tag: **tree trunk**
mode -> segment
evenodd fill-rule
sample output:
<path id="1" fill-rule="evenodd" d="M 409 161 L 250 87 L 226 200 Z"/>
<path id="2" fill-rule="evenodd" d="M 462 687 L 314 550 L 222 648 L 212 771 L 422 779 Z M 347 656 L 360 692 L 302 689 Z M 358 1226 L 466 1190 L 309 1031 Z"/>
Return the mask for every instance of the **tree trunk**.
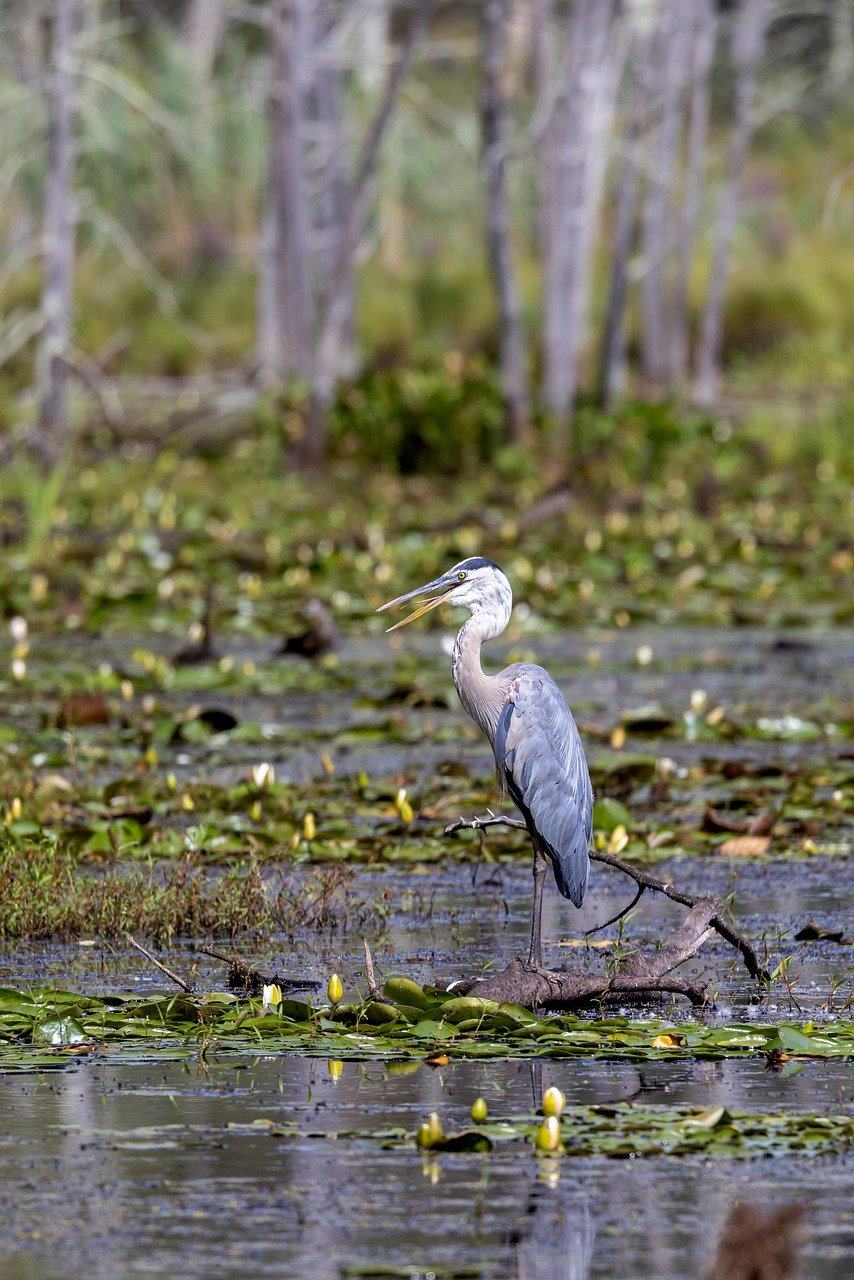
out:
<path id="1" fill-rule="evenodd" d="M 311 99 L 312 108 L 311 171 L 317 188 L 314 201 L 315 259 L 318 311 L 321 316 L 326 313 L 330 305 L 335 267 L 346 233 L 347 211 L 349 193 L 346 161 L 347 139 L 342 98 L 344 73 L 334 48 L 335 14 L 328 14 L 318 21 L 315 36 L 315 71 Z M 344 283 L 346 312 L 342 322 L 342 343 L 340 376 L 351 376 L 355 369 L 355 280 L 351 272 Z"/>
<path id="2" fill-rule="evenodd" d="M 717 19 L 714 0 L 693 0 L 694 11 L 692 15 L 690 73 L 690 98 L 684 183 L 678 230 L 679 248 L 678 271 L 672 318 L 671 375 L 674 387 L 684 387 L 688 375 L 690 340 L 690 278 L 697 237 L 707 159 L 711 101 L 711 72 L 715 48 Z"/>
<path id="3" fill-rule="evenodd" d="M 670 272 L 674 242 L 673 195 L 679 150 L 681 102 L 686 50 L 688 0 L 663 0 L 658 28 L 653 37 L 653 59 L 661 79 L 656 123 L 650 134 L 649 159 L 649 177 L 642 219 L 642 245 L 643 267 L 641 296 L 642 310 L 641 349 L 643 372 L 651 386 L 661 391 L 667 382 L 671 366 L 670 299 Z"/>
<path id="4" fill-rule="evenodd" d="M 599 404 L 609 408 L 625 388 L 627 372 L 627 345 L 626 312 L 630 281 L 631 257 L 635 241 L 640 178 L 639 153 L 649 117 L 648 105 L 652 76 L 650 61 L 651 33 L 639 25 L 633 30 L 632 83 L 626 110 L 627 121 L 623 143 L 624 149 L 618 176 L 611 245 L 611 271 L 602 332 L 599 390 Z"/>
<path id="5" fill-rule="evenodd" d="M 201 81 L 209 81 L 222 41 L 226 24 L 227 0 L 191 0 L 186 19 L 186 38 L 192 64 Z"/>
<path id="6" fill-rule="evenodd" d="M 733 128 L 725 178 L 720 198 L 709 286 L 702 320 L 698 353 L 695 396 L 699 404 L 709 404 L 714 400 L 719 385 L 724 302 L 734 236 L 739 222 L 743 173 L 752 132 L 752 119 L 760 63 L 764 47 L 768 18 L 768 0 L 742 0 L 735 15 L 732 43 L 735 77 Z"/>
<path id="7" fill-rule="evenodd" d="M 626 153 L 622 159 L 617 190 L 611 253 L 612 267 L 603 326 L 599 401 L 603 407 L 610 408 L 617 397 L 624 392 L 627 372 L 627 338 L 625 317 L 628 294 L 631 251 L 635 238 L 635 226 L 639 187 L 638 158 L 636 152 L 641 132 L 640 103 L 636 101 L 625 139 Z"/>
<path id="8" fill-rule="evenodd" d="M 346 216 L 339 251 L 330 277 L 329 300 L 317 345 L 316 376 L 315 384 L 318 416 L 323 417 L 331 400 L 337 380 L 340 376 L 346 343 L 349 288 L 360 238 L 363 232 L 371 189 L 380 157 L 381 148 L 391 121 L 401 87 L 409 68 L 416 44 L 429 19 L 436 0 L 419 0 L 403 39 L 398 58 L 389 73 L 379 105 L 364 142 L 348 192 Z"/>
<path id="9" fill-rule="evenodd" d="M 508 441 L 519 444 L 526 437 L 529 418 L 521 305 L 514 275 L 510 237 L 509 197 L 506 167 L 507 117 L 504 82 L 506 68 L 507 34 L 510 11 L 509 0 L 486 0 L 482 20 L 483 91 L 482 104 L 482 136 L 486 181 L 486 233 L 490 267 L 499 316 L 499 371 L 506 416 Z"/>
<path id="10" fill-rule="evenodd" d="M 68 365 L 72 323 L 72 302 L 76 215 L 73 187 L 74 165 L 74 95 L 73 46 L 81 15 L 80 0 L 56 0 L 53 24 L 48 104 L 47 166 L 44 213 L 44 271 L 42 295 L 43 326 L 39 354 L 38 384 L 39 424 L 45 454 L 55 456 L 67 442 L 69 432 Z"/>
<path id="11" fill-rule="evenodd" d="M 262 237 L 262 269 L 271 272 L 272 279 L 259 289 L 259 351 L 276 380 L 283 385 L 296 379 L 305 383 L 311 392 L 314 382 L 314 313 L 310 255 L 311 235 L 309 194 L 306 171 L 306 136 L 307 86 L 310 82 L 314 0 L 277 0 L 273 6 L 268 195 L 267 219 Z M 307 465 L 314 465 L 323 454 L 324 441 L 315 416 L 310 413 L 305 436 L 296 449 L 299 459 Z M 273 340 L 280 344 L 273 359 Z M 274 302 L 278 313 L 272 318 Z"/>
<path id="12" fill-rule="evenodd" d="M 554 180 L 554 208 L 547 235 L 544 288 L 544 331 L 545 403 L 558 421 L 569 422 L 579 381 L 580 360 L 587 333 L 589 291 L 595 245 L 595 233 L 602 198 L 617 88 L 625 55 L 625 30 L 611 21 L 615 6 L 604 0 L 578 0 L 569 10 L 565 89 L 556 101 L 545 155 Z"/>

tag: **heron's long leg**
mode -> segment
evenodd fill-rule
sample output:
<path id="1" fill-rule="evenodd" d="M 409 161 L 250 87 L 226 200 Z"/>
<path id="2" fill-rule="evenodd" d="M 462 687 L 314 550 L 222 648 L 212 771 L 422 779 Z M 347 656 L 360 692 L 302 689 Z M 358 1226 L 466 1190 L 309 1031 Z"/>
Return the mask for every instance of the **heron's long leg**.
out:
<path id="1" fill-rule="evenodd" d="M 542 944 L 541 940 L 542 924 L 542 901 L 543 891 L 548 865 L 545 855 L 535 845 L 534 852 L 534 891 L 530 943 L 528 959 L 529 965 L 539 967 L 542 962 Z"/>

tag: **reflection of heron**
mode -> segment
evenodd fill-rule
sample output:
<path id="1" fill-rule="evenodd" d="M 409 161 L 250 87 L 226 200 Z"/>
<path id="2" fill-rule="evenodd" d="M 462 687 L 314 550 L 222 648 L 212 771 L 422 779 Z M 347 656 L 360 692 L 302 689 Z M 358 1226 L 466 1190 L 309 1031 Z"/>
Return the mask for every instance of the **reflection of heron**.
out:
<path id="1" fill-rule="evenodd" d="M 525 818 L 534 851 L 534 893 L 529 964 L 541 964 L 541 914 L 543 885 L 549 861 L 560 893 L 580 908 L 588 881 L 593 796 L 586 760 L 575 721 L 557 685 L 542 667 L 527 663 L 513 664 L 494 676 L 485 675 L 480 662 L 481 643 L 502 634 L 511 617 L 512 593 L 508 580 L 496 565 L 483 557 L 470 557 L 431 582 L 382 606 L 382 610 L 422 597 L 428 601 L 389 630 L 406 625 L 443 603 L 466 608 L 471 615 L 458 633 L 453 652 L 453 676 L 463 706 L 488 737 L 494 751 L 500 784 L 505 787 Z"/>
<path id="2" fill-rule="evenodd" d="M 508 1234 L 506 1242 L 510 1249 L 509 1276 L 514 1280 L 587 1280 L 592 1262 L 595 1233 L 586 1187 L 580 1186 L 561 1186 L 559 1180 L 559 1161 L 557 1159 L 554 1185 L 549 1185 L 548 1170 L 541 1168 L 529 1189 L 524 1218 L 516 1229 Z"/>

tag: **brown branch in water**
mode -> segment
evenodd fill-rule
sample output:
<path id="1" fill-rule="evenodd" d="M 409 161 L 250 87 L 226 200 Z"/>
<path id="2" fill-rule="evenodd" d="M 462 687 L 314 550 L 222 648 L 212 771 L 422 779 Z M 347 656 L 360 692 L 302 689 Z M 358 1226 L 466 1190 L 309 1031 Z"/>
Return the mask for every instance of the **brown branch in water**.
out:
<path id="1" fill-rule="evenodd" d="M 585 930 L 582 936 L 586 938 L 607 928 L 625 918 L 638 903 L 646 890 L 646 886 L 639 884 L 636 894 L 626 907 L 622 908 L 618 913 L 604 922 Z"/>
<path id="2" fill-rule="evenodd" d="M 156 957 L 129 934 L 126 934 L 127 941 L 151 963 L 180 988 L 187 993 L 192 994 L 194 989 L 192 985 L 161 962 Z"/>
<path id="3" fill-rule="evenodd" d="M 377 982 L 372 954 L 367 939 L 363 937 L 363 941 L 366 975 L 369 993 L 373 999 L 378 1000 L 383 997 Z"/>
<path id="4" fill-rule="evenodd" d="M 477 996 L 549 1008 L 566 1008 L 595 999 L 660 992 L 684 995 L 696 1006 L 707 1002 L 705 989 L 675 975 L 671 972 L 693 957 L 715 931 L 741 953 L 749 973 L 758 980 L 767 980 L 768 974 L 747 938 L 724 915 L 720 904 L 710 896 L 688 894 L 609 853 L 594 850 L 589 857 L 624 873 L 639 886 L 633 901 L 611 920 L 587 932 L 593 933 L 624 917 L 646 891 L 657 892 L 690 909 L 679 928 L 655 952 L 634 952 L 612 972 L 596 975 L 570 969 L 557 972 L 531 968 L 516 958 L 505 970 L 495 976 L 468 984 L 468 990 Z M 490 813 L 470 820 L 460 818 L 445 829 L 446 836 L 465 828 L 479 831 L 494 826 L 527 829 L 523 819 Z"/>

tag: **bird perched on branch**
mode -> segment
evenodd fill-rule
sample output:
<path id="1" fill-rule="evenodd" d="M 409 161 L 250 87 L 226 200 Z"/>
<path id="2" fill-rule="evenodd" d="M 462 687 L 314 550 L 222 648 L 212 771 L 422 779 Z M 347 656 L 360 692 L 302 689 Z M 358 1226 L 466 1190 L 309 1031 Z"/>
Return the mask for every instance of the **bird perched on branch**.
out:
<path id="1" fill-rule="evenodd" d="M 502 634 L 510 620 L 513 600 L 509 581 L 497 565 L 484 557 L 470 557 L 434 580 L 383 605 L 378 613 L 420 598 L 426 602 L 388 630 L 395 631 L 443 604 L 468 609 L 470 616 L 457 635 L 453 652 L 453 677 L 462 705 L 492 744 L 501 788 L 505 788 L 523 815 L 534 851 L 534 895 L 528 964 L 539 967 L 542 960 L 541 938 L 542 896 L 547 869 L 551 864 L 559 892 L 577 907 L 582 906 L 588 881 L 593 795 L 584 751 L 574 718 L 556 683 L 542 667 L 528 663 L 515 663 L 491 677 L 481 667 L 481 644 Z"/>

